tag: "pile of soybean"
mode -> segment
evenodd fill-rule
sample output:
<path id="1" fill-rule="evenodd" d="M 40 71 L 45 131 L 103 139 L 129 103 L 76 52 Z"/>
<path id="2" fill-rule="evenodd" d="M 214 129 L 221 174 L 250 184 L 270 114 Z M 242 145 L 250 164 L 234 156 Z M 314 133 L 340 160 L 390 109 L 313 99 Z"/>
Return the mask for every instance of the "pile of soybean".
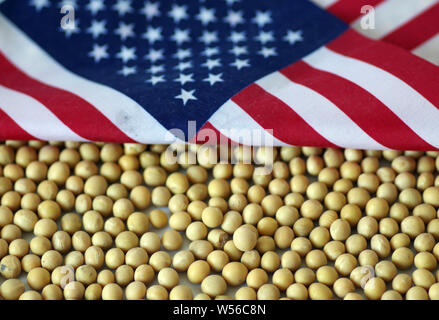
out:
<path id="1" fill-rule="evenodd" d="M 218 148 L 193 145 L 155 145 L 69 142 L 7 141 L 0 144 L 0 299 L 42 300 L 79 299 L 95 300 L 146 299 L 238 299 L 245 300 L 288 299 L 295 300 L 316 299 L 399 299 L 416 300 L 439 299 L 439 273 L 436 266 L 439 256 L 439 152 L 397 151 L 369 151 L 310 147 L 250 148 L 240 146 L 228 148 L 229 162 L 217 163 Z"/>

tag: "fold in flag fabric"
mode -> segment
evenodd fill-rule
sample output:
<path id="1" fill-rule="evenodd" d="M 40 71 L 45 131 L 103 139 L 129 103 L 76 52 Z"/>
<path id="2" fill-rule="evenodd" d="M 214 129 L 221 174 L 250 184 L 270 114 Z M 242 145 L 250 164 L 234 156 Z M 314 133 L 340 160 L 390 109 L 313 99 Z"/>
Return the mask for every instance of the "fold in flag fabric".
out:
<path id="1" fill-rule="evenodd" d="M 18 0 L 0 0 L 0 139 L 101 141 L 155 143 L 189 142 L 232 143 L 251 145 L 294 145 L 372 149 L 439 150 L 439 0 L 221 0 L 86 0 L 82 1 Z"/>
<path id="2" fill-rule="evenodd" d="M 373 39 L 382 40 L 396 45 L 411 51 L 415 54 L 437 65 L 439 64 L 439 0 L 423 0 L 419 1 L 405 0 L 311 0 L 316 4 L 332 13 L 344 21 L 348 23 L 356 30 L 364 35 Z M 368 6 L 372 6 L 374 9 L 373 13 L 375 22 L 375 28 L 361 28 L 361 22 L 364 14 L 367 10 Z M 363 13 L 361 8 L 364 8 Z"/>

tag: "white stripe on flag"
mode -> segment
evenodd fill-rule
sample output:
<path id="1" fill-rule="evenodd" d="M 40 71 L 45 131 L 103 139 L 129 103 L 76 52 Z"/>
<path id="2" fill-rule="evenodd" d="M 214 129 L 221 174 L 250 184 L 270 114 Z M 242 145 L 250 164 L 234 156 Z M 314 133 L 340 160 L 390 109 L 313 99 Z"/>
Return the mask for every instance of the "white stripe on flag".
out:
<path id="1" fill-rule="evenodd" d="M 0 108 L 12 118 L 20 127 L 33 136 L 42 140 L 56 140 L 87 141 L 75 133 L 61 121 L 54 114 L 38 101 L 29 96 L 0 85 L 0 93 L 1 99 L 0 104 Z"/>
<path id="2" fill-rule="evenodd" d="M 274 137 L 260 125 L 240 107 L 234 102 L 229 100 L 219 108 L 208 120 L 213 126 L 225 136 L 235 142 L 241 143 L 245 145 L 258 145 L 257 137 L 261 137 L 261 142 L 269 145 L 271 141 L 274 145 L 281 146 L 287 146 L 290 145 Z"/>
<path id="3" fill-rule="evenodd" d="M 434 64 L 439 65 L 439 32 L 438 34 L 434 36 L 413 50 L 411 52 L 429 61 Z"/>
<path id="4" fill-rule="evenodd" d="M 320 6 L 320 7 L 325 9 L 329 7 L 338 1 L 339 0 L 312 0 L 316 5 Z"/>
<path id="5" fill-rule="evenodd" d="M 67 70 L 45 52 L 4 16 L 0 12 L 0 49 L 6 54 L 7 58 L 24 72 L 34 78 L 48 85 L 71 92 L 83 98 L 95 107 L 127 135 L 133 139 L 140 142 L 159 143 L 165 143 L 165 137 L 168 131 L 153 117 L 147 112 L 136 102 L 124 94 L 109 87 L 90 81 L 75 74 Z"/>
<path id="6" fill-rule="evenodd" d="M 304 86 L 291 81 L 279 72 L 275 72 L 255 82 L 269 93 L 281 100 L 291 108 L 311 126 L 316 131 L 329 141 L 336 145 L 346 147 L 359 147 L 373 149 L 385 149 L 387 148 L 377 142 L 367 134 L 343 112 L 339 108 L 326 98 L 313 90 Z M 355 141 L 351 138 L 355 136 Z"/>
<path id="7" fill-rule="evenodd" d="M 322 70 L 329 72 L 344 78 L 360 86 L 382 102 L 423 139 L 435 147 L 439 147 L 439 136 L 437 133 L 437 129 L 439 121 L 439 110 L 420 94 L 406 83 L 388 72 L 365 62 L 339 54 L 325 47 L 323 47 L 303 59 L 305 61 L 313 67 Z"/>
<path id="8" fill-rule="evenodd" d="M 379 4 L 375 9 L 375 29 L 363 29 L 361 22 L 364 17 L 363 15 L 350 25 L 365 36 L 375 39 L 380 39 L 398 28 L 438 2 L 439 0 L 387 0 Z"/>

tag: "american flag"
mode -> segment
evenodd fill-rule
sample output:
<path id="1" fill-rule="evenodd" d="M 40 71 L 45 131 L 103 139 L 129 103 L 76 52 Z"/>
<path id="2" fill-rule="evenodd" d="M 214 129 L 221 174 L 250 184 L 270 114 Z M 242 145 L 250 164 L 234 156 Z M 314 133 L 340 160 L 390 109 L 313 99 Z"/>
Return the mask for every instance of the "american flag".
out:
<path id="1" fill-rule="evenodd" d="M 22 139 L 168 143 L 176 141 L 202 142 L 208 133 L 215 133 L 216 141 L 252 144 L 296 145 L 374 149 L 434 150 L 439 148 L 439 48 L 439 0 L 112 0 L 0 0 L 0 139 Z M 263 139 L 243 141 L 242 134 L 247 129 Z"/>

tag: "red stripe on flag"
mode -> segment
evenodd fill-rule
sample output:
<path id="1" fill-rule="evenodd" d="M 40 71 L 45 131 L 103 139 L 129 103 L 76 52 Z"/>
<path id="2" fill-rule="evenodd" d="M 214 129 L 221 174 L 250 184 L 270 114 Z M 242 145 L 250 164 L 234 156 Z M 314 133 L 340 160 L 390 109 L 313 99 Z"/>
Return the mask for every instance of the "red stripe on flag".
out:
<path id="1" fill-rule="evenodd" d="M 439 96 L 438 92 L 439 76 L 438 67 L 414 55 L 404 49 L 395 46 L 381 41 L 370 40 L 353 30 L 349 30 L 326 46 L 330 49 L 340 54 L 369 63 L 388 72 L 403 81 L 417 91 L 439 109 Z"/>
<path id="2" fill-rule="evenodd" d="M 204 132 L 202 131 L 210 130 L 214 131 L 216 136 L 216 138 L 213 144 L 224 144 L 224 143 L 228 145 L 239 145 L 238 143 L 232 140 L 224 135 L 215 127 L 209 122 L 206 122 L 202 128 L 197 132 L 195 139 L 195 141 L 190 141 L 190 143 L 205 144 L 212 144 L 212 142 L 207 140 L 206 133 L 202 138 L 201 136 Z"/>
<path id="3" fill-rule="evenodd" d="M 273 130 L 273 136 L 286 143 L 293 145 L 320 146 L 328 146 L 337 147 L 322 136 L 300 117 L 296 112 L 283 102 L 274 96 L 264 90 L 256 84 L 252 84 L 240 92 L 231 99 L 233 101 L 247 113 L 266 130 Z"/>
<path id="4" fill-rule="evenodd" d="M 425 11 L 385 37 L 381 40 L 391 43 L 409 50 L 411 50 L 417 47 L 438 33 L 439 33 L 439 3 Z"/>
<path id="5" fill-rule="evenodd" d="M 279 71 L 292 81 L 303 85 L 317 92 L 328 99 L 348 116 L 373 139 L 389 148 L 400 150 L 407 149 L 414 150 L 433 150 L 434 148 L 423 140 L 398 117 L 381 102 L 362 88 L 350 81 L 331 73 L 319 70 L 312 67 L 303 61 L 300 61 Z"/>
<path id="6" fill-rule="evenodd" d="M 348 23 L 352 22 L 362 15 L 361 8 L 366 5 L 375 6 L 386 0 L 340 0 L 335 3 L 326 9 L 336 16 L 344 21 Z"/>
<path id="7" fill-rule="evenodd" d="M 80 97 L 67 91 L 50 86 L 30 77 L 16 67 L 0 52 L 0 70 L 8 77 L 0 77 L 0 84 L 11 89 L 21 92 L 30 96 L 41 103 L 54 114 L 73 131 L 85 139 L 97 141 L 135 142 L 118 128 L 98 110 L 92 105 Z"/>
<path id="8" fill-rule="evenodd" d="M 23 129 L 5 112 L 0 108 L 0 140 L 6 140 L 10 139 L 15 140 L 39 140 L 31 135 Z"/>

